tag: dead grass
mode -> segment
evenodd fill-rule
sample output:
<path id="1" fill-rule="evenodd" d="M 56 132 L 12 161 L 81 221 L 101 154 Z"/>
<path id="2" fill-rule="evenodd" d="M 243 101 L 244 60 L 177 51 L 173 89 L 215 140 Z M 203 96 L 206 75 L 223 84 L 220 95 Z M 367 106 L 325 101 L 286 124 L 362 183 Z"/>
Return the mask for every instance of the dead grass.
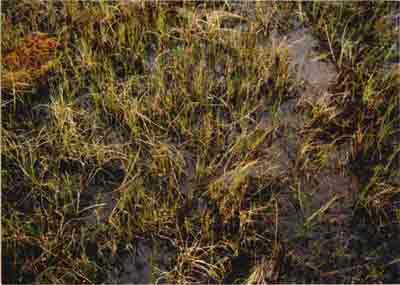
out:
<path id="1" fill-rule="evenodd" d="M 398 40 L 399 28 L 393 21 L 396 3 L 267 3 L 199 2 L 193 3 L 147 2 L 76 2 L 2 1 L 2 162 L 2 278 L 4 283 L 61 283 L 142 282 L 195 283 L 372 282 L 395 282 L 399 277 L 399 206 L 400 168 Z M 314 59 L 298 57 L 311 52 Z M 315 47 L 309 49 L 307 43 L 316 41 Z"/>

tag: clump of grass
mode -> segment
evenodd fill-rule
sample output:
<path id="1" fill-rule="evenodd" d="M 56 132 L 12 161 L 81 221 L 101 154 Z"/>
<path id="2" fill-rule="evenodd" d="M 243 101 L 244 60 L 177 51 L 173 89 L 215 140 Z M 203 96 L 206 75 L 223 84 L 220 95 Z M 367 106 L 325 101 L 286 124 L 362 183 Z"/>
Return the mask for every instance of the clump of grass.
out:
<path id="1" fill-rule="evenodd" d="M 313 174 L 317 177 L 338 167 L 343 172 L 355 174 L 360 181 L 355 219 L 364 219 L 368 229 L 375 228 L 384 243 L 383 228 L 394 234 L 398 220 L 398 96 L 398 72 L 387 73 L 383 63 L 395 59 L 392 47 L 396 34 L 382 20 L 390 11 L 392 4 L 334 3 L 250 3 L 247 12 L 230 2 L 168 3 L 160 2 L 61 2 L 22 1 L 2 3 L 2 220 L 3 280 L 7 283 L 97 283 L 109 281 L 109 272 L 122 266 L 125 252 L 141 249 L 138 239 L 154 243 L 168 242 L 172 258 L 165 264 L 151 264 L 154 279 L 175 283 L 200 282 L 204 283 L 245 282 L 251 283 L 282 282 L 293 279 L 319 281 L 332 269 L 314 266 L 312 260 L 295 272 L 290 267 L 302 258 L 293 253 L 303 233 L 296 232 L 296 237 L 283 236 L 286 230 L 283 222 L 292 196 L 297 197 L 300 211 L 307 206 L 303 187 Z M 298 108 L 290 120 L 305 120 L 304 128 L 295 132 L 278 111 L 289 100 L 298 100 L 300 83 L 290 73 L 288 51 L 269 42 L 271 36 L 294 28 L 300 24 L 312 29 L 321 42 L 321 57 L 333 61 L 341 77 L 332 90 L 333 95 L 325 104 Z M 381 267 L 371 266 L 359 281 L 391 280 Z M 310 217 L 304 231 L 312 231 L 318 219 L 331 209 L 330 204 Z M 346 145 L 349 164 L 331 157 L 336 149 Z M 365 17 L 373 19 L 364 25 L 357 25 Z M 348 280 L 345 269 L 340 280 Z"/>

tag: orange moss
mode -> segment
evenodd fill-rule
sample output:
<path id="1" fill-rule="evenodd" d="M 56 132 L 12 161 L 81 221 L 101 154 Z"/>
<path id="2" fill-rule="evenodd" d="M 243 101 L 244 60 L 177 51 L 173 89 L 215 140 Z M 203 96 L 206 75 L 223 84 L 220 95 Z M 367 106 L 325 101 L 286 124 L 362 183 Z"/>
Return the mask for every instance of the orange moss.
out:
<path id="1" fill-rule="evenodd" d="M 2 86 L 6 88 L 8 87 L 21 88 L 25 86 L 29 86 L 48 72 L 53 65 L 55 57 L 55 51 L 61 45 L 54 39 L 49 37 L 45 34 L 36 34 L 27 37 L 17 46 L 11 51 L 6 54 L 3 59 L 3 66 L 6 70 L 2 75 Z"/>

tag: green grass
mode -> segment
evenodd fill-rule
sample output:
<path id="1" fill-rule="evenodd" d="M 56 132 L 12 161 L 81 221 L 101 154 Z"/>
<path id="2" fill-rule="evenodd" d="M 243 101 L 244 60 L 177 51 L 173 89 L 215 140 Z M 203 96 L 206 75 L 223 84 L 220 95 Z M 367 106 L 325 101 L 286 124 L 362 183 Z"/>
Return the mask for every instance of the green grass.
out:
<path id="1" fill-rule="evenodd" d="M 260 3 L 248 10 L 228 1 L 195 3 L 102 1 L 98 2 L 42 1 L 2 1 L 1 35 L 2 65 L 1 153 L 2 209 L 2 278 L 4 283 L 105 283 L 114 269 L 123 267 L 124 258 L 138 248 L 139 241 L 146 241 L 153 248 L 167 246 L 172 259 L 163 268 L 155 261 L 153 271 L 169 283 L 296 282 L 396 282 L 399 277 L 400 129 L 398 27 L 391 22 L 390 13 L 399 8 L 397 3 Z M 279 123 L 288 114 L 279 114 L 280 108 L 301 94 L 303 84 L 290 75 L 288 49 L 268 45 L 268 39 L 276 32 L 284 34 L 298 26 L 307 27 L 319 42 L 320 59 L 334 64 L 340 76 L 330 90 L 334 95 L 327 105 L 305 104 L 293 111 L 294 121 L 305 120 L 292 145 L 291 132 Z M 323 244 L 332 237 L 315 237 L 318 231 L 324 236 L 323 216 L 337 205 L 347 204 L 338 196 L 314 210 L 309 188 L 333 171 L 344 172 L 356 181 L 351 189 L 355 200 L 345 218 L 351 222 L 344 231 L 360 238 L 350 244 L 352 257 L 345 249 Z M 21 46 L 25 38 L 39 31 L 60 44 L 36 75 L 25 61 L 18 69 L 4 59 Z M 283 223 L 292 206 L 304 214 L 304 224 L 289 231 Z M 311 253 L 300 249 L 309 239 L 314 240 Z M 343 157 L 331 157 L 339 149 L 344 149 Z M 267 128 L 262 123 L 264 114 L 267 118 Z M 254 173 L 256 166 L 263 174 Z"/>

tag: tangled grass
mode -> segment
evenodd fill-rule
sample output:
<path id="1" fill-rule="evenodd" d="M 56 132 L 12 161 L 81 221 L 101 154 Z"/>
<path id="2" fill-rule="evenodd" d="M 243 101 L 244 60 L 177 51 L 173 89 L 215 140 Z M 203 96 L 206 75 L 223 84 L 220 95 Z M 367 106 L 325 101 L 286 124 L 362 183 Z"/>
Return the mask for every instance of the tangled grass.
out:
<path id="1" fill-rule="evenodd" d="M 399 279 L 400 170 L 398 27 L 395 22 L 398 3 L 207 2 L 47 1 L 20 1 L 2 2 L 2 144 L 1 148 L 2 190 L 2 278 L 4 283 L 145 283 L 152 282 L 185 283 L 231 283 L 336 282 L 394 282 Z M 312 50 L 313 58 L 298 58 L 298 46 L 311 53 L 308 41 L 316 43 Z"/>

